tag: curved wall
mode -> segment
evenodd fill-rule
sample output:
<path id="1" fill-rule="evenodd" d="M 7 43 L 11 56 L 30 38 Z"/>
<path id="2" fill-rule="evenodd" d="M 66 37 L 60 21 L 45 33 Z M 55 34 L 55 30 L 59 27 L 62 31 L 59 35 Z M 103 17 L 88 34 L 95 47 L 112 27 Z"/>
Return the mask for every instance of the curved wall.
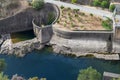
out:
<path id="1" fill-rule="evenodd" d="M 54 6 L 49 3 L 46 3 L 44 7 L 42 7 L 44 8 L 38 11 L 35 10 L 30 7 L 18 13 L 17 14 L 7 18 L 3 19 L 0 20 L 0 34 L 6 34 L 16 32 L 22 31 L 29 30 L 33 29 L 32 21 L 34 18 L 43 23 L 45 23 L 47 19 L 47 13 L 45 12 L 50 12 L 54 11 Z"/>
<path id="2" fill-rule="evenodd" d="M 55 15 L 56 17 L 52 24 L 48 25 L 41 26 L 37 26 L 37 23 L 36 25 L 35 20 L 32 21 L 34 34 L 35 34 L 38 39 L 39 39 L 41 43 L 46 43 L 50 41 L 53 34 L 53 32 L 52 25 L 58 20 L 60 13 L 59 8 L 55 5 L 52 4 L 54 8 L 55 12 Z M 39 24 L 43 24 L 41 23 L 43 22 L 39 23 Z"/>

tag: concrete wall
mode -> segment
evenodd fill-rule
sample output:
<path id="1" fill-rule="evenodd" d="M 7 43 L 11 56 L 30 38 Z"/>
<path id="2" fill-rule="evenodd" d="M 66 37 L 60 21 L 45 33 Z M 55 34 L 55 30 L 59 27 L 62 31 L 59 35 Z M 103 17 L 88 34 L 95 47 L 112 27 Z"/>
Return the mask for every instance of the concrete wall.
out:
<path id="1" fill-rule="evenodd" d="M 39 39 L 41 43 L 46 43 L 50 41 L 53 34 L 53 32 L 52 25 L 58 20 L 60 13 L 59 8 L 55 5 L 53 5 L 54 9 L 54 13 L 56 18 L 55 19 L 52 24 L 48 25 L 44 25 L 44 26 L 38 24 L 46 24 L 40 21 L 36 21 L 35 19 L 32 21 L 34 33 L 38 39 Z M 36 22 L 37 22 L 37 23 L 36 24 Z"/>
<path id="2" fill-rule="evenodd" d="M 87 38 L 94 38 L 104 40 L 108 40 L 110 36 L 111 38 L 113 36 L 113 32 L 111 31 L 67 31 L 59 29 L 54 26 L 53 29 L 55 34 L 61 37 L 70 39 L 79 38 L 84 38 L 82 39 Z"/>
<path id="3" fill-rule="evenodd" d="M 48 20 L 47 16 L 48 18 L 48 13 L 51 12 L 55 12 L 55 10 L 53 4 L 47 3 L 46 3 L 43 8 L 44 9 L 42 9 L 38 11 L 35 10 L 30 7 L 12 16 L 7 18 L 3 19 L 0 20 L 0 34 L 6 34 L 16 32 L 28 30 L 30 30 L 34 27 L 32 27 L 33 25 L 32 24 L 32 20 L 35 19 L 38 21 L 40 21 L 42 23 L 46 24 L 47 19 Z"/>
<path id="4" fill-rule="evenodd" d="M 48 25 L 43 27 L 38 26 L 33 23 L 33 29 L 35 34 L 37 38 L 40 42 L 41 43 L 45 43 L 49 42 L 53 34 L 52 25 Z"/>
<path id="5" fill-rule="evenodd" d="M 79 51 L 80 49 L 80 52 L 84 51 L 84 53 L 87 52 L 104 52 L 102 53 L 107 52 L 112 52 L 113 48 L 113 32 L 111 31 L 67 31 L 59 29 L 54 26 L 53 28 L 54 34 L 58 36 L 66 39 L 75 41 L 76 39 L 76 43 L 78 39 L 78 43 L 79 47 L 79 48 L 77 48 L 78 46 L 74 46 L 73 48 L 77 47 L 76 48 L 75 50 L 74 48 L 74 51 Z M 72 42 L 71 44 L 73 44 Z M 74 43 L 75 45 L 75 42 Z"/>

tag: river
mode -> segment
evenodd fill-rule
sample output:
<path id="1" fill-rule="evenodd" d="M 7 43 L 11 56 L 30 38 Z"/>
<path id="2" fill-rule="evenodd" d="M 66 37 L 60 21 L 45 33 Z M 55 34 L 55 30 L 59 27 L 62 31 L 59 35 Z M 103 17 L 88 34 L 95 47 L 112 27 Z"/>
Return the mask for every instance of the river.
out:
<path id="1" fill-rule="evenodd" d="M 7 66 L 5 70 L 4 69 L 5 74 L 9 75 L 9 77 L 17 73 L 17 74 L 26 78 L 37 76 L 40 78 L 43 77 L 47 78 L 47 80 L 76 80 L 79 72 L 79 70 L 84 69 L 90 66 L 91 66 L 101 73 L 103 73 L 105 71 L 117 73 L 120 73 L 120 61 L 108 61 L 92 58 L 87 58 L 83 57 L 79 58 L 64 56 L 59 54 L 59 55 L 56 54 L 52 52 L 45 49 L 44 49 L 40 51 L 34 51 L 30 53 L 24 57 L 23 58 L 19 58 L 15 56 L 9 55 L 10 56 L 4 55 L 0 55 L 0 58 L 4 58 L 7 64 Z"/>

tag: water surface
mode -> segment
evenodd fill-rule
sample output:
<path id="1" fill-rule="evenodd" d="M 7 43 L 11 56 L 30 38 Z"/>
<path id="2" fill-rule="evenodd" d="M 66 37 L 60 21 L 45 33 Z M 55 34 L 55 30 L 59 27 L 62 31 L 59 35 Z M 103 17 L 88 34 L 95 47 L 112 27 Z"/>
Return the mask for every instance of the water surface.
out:
<path id="1" fill-rule="evenodd" d="M 117 73 L 120 73 L 120 61 L 108 61 L 92 58 L 76 58 L 68 57 L 61 55 L 57 55 L 52 52 L 50 52 L 46 50 L 41 50 L 43 51 L 34 51 L 30 53 L 26 56 L 23 58 L 19 58 L 14 56 L 0 55 L 0 58 L 4 58 L 5 59 L 7 63 L 7 67 L 5 71 L 5 74 L 9 75 L 10 77 L 15 74 L 17 73 L 17 74 L 22 76 L 26 78 L 32 77 L 35 76 L 42 77 L 46 77 L 47 79 L 48 80 L 76 80 L 79 72 L 79 70 L 84 69 L 90 66 L 91 66 L 96 69 L 101 73 L 103 73 L 105 71 Z"/>

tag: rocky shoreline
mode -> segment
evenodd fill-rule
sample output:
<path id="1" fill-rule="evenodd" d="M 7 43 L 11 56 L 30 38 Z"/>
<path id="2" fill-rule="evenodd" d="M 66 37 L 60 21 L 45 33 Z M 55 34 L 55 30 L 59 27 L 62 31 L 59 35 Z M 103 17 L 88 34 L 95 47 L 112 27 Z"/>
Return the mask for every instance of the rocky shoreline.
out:
<path id="1" fill-rule="evenodd" d="M 11 40 L 12 39 L 6 39 L 1 46 L 0 51 L 1 54 L 14 55 L 18 56 L 19 57 L 24 57 L 28 53 L 34 50 L 40 50 L 44 48 L 46 44 L 47 45 L 52 46 L 53 50 L 53 52 L 60 54 L 61 54 L 79 57 L 84 56 L 94 56 L 96 58 L 107 60 L 120 60 L 119 54 L 111 54 L 113 53 L 109 54 L 103 54 L 99 52 L 100 53 L 90 53 L 80 52 L 79 46 L 76 46 L 80 44 L 76 43 L 78 44 L 76 45 L 74 40 L 74 47 L 73 45 L 73 41 L 70 42 L 70 46 L 69 44 L 68 46 L 69 42 L 67 39 L 65 39 L 61 38 L 55 35 L 53 35 L 52 38 L 49 43 L 45 44 L 41 44 L 39 40 L 36 37 L 30 40 L 28 40 L 16 43 L 13 44 Z M 75 48 L 78 47 L 78 49 Z"/>
<path id="2" fill-rule="evenodd" d="M 27 53 L 32 51 L 36 49 L 36 50 L 40 50 L 45 47 L 44 46 L 44 45 L 40 43 L 40 42 L 36 37 L 30 40 L 23 41 L 16 43 L 12 43 L 11 39 L 8 39 L 4 40 L 3 44 L 1 44 L 0 53 L 3 54 L 12 55 L 10 54 L 15 55 L 19 57 L 24 57 Z"/>
<path id="3" fill-rule="evenodd" d="M 107 60 L 120 60 L 120 58 L 119 54 L 115 53 L 103 53 L 99 51 L 97 52 L 91 52 L 90 49 L 87 53 L 86 50 L 84 53 L 84 50 L 80 49 L 81 47 L 79 46 L 81 46 L 79 42 L 77 41 L 79 40 L 66 39 L 59 37 L 55 35 L 54 35 L 51 40 L 50 43 L 50 44 L 52 47 L 54 52 L 56 53 L 60 53 L 61 54 L 74 56 L 78 57 L 85 56 L 94 56 L 96 58 Z M 83 48 L 85 47 L 84 45 Z M 88 47 L 89 49 L 89 46 Z"/>

